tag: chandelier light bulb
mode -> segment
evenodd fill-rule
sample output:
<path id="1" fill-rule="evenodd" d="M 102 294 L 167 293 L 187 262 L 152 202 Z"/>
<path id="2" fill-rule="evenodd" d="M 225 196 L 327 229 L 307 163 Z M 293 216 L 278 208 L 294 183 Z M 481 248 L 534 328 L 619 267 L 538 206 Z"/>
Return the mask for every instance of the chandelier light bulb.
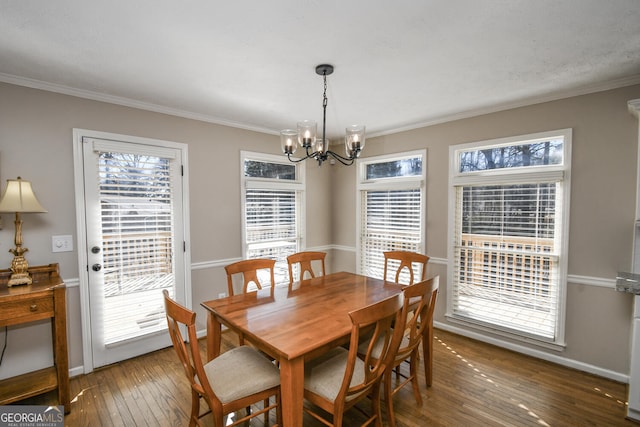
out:
<path id="1" fill-rule="evenodd" d="M 293 154 L 296 150 L 298 145 L 297 141 L 298 137 L 298 131 L 291 129 L 285 129 L 280 132 L 281 136 L 281 145 L 283 153 L 288 155 Z"/>
<path id="2" fill-rule="evenodd" d="M 302 148 L 311 148 L 316 141 L 317 125 L 315 121 L 311 120 L 305 120 L 297 123 L 298 132 L 298 142 Z"/>
<path id="3" fill-rule="evenodd" d="M 365 143 L 365 125 L 352 125 L 345 129 L 346 133 L 345 140 L 345 149 L 347 156 L 357 158 L 364 147 Z"/>
<path id="4" fill-rule="evenodd" d="M 315 149 L 314 151 L 318 153 L 323 154 L 327 153 L 329 148 L 329 143 L 330 143 L 328 139 L 320 140 L 322 139 L 317 139 L 315 145 Z"/>

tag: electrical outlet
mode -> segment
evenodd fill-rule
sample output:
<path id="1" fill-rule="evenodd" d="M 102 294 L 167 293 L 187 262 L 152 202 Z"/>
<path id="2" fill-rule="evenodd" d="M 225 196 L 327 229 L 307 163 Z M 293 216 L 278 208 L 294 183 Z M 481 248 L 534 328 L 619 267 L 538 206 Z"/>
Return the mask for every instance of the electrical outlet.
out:
<path id="1" fill-rule="evenodd" d="M 70 235 L 60 235 L 58 236 L 52 236 L 52 252 L 68 252 L 73 251 L 73 237 Z"/>
<path id="2" fill-rule="evenodd" d="M 226 296 L 226 294 L 224 291 L 223 293 L 219 293 L 218 295 L 218 299 L 223 298 L 227 297 Z"/>

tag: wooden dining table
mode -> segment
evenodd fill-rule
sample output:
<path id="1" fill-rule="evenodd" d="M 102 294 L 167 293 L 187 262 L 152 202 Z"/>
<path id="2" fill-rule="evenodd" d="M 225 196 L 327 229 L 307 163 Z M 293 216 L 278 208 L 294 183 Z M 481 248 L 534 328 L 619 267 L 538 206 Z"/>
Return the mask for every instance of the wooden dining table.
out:
<path id="1" fill-rule="evenodd" d="M 268 289 L 204 302 L 202 306 L 207 310 L 207 356 L 210 361 L 220 354 L 222 324 L 235 332 L 243 335 L 244 339 L 268 355 L 279 361 L 281 385 L 282 420 L 284 427 L 300 427 L 303 423 L 304 362 L 311 359 L 336 346 L 348 342 L 351 330 L 349 312 L 377 302 L 402 292 L 403 285 L 352 273 L 339 272 L 294 283 L 293 289 L 290 293 L 286 287 L 276 287 L 273 297 Z"/>

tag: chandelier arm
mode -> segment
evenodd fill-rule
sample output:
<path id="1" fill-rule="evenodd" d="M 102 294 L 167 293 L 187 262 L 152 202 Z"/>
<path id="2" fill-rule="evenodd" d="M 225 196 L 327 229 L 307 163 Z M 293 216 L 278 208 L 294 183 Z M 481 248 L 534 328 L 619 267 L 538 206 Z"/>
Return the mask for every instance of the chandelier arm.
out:
<path id="1" fill-rule="evenodd" d="M 342 164 L 346 166 L 349 166 L 353 164 L 357 156 L 347 158 L 340 155 L 332 151 L 328 150 L 327 153 L 334 157 L 337 160 Z"/>
<path id="2" fill-rule="evenodd" d="M 287 156 L 289 161 L 294 163 L 298 163 L 303 161 L 311 157 L 309 155 L 306 155 L 306 156 L 296 160 L 291 158 L 291 153 L 287 153 Z"/>

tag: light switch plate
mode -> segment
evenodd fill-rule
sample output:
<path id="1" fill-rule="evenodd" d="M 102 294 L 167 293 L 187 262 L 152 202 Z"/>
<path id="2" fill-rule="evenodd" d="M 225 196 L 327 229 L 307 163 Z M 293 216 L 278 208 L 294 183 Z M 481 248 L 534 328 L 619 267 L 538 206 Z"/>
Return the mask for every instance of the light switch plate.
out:
<path id="1" fill-rule="evenodd" d="M 69 235 L 60 235 L 58 236 L 52 236 L 52 252 L 68 252 L 73 251 L 73 236 Z"/>

